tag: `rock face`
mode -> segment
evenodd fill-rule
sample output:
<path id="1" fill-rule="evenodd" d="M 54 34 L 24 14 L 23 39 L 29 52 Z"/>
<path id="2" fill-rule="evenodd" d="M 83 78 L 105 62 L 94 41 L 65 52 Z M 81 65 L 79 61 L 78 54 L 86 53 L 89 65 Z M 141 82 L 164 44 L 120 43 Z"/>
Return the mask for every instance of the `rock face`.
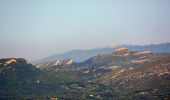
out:
<path id="1" fill-rule="evenodd" d="M 69 65 L 73 63 L 73 62 L 72 58 L 69 58 L 65 60 L 65 64 Z"/>
<path id="2" fill-rule="evenodd" d="M 134 55 L 138 55 L 147 54 L 151 53 L 151 51 L 148 51 L 144 50 L 146 51 L 141 51 L 134 54 Z"/>
<path id="3" fill-rule="evenodd" d="M 65 60 L 60 60 L 60 59 L 57 59 L 57 60 L 53 61 L 50 62 L 50 61 L 42 62 L 42 63 L 36 65 L 36 67 L 43 70 L 50 70 L 54 68 L 54 69 L 58 67 L 65 66 L 65 65 L 69 65 L 73 63 L 73 61 L 72 58 L 69 58 Z M 55 68 L 54 67 L 55 67 Z"/>
<path id="4" fill-rule="evenodd" d="M 42 69 L 49 69 L 54 66 L 58 66 L 62 65 L 63 62 L 59 59 L 58 59 L 54 61 L 49 62 L 51 61 L 49 61 L 43 62 L 39 64 L 36 65 L 37 68 Z"/>
<path id="5" fill-rule="evenodd" d="M 119 48 L 114 51 L 120 52 L 131 51 L 127 49 L 129 48 L 127 48 L 121 47 L 123 48 Z"/>
<path id="6" fill-rule="evenodd" d="M 6 66 L 8 64 L 15 63 L 17 61 L 15 59 L 11 59 L 5 62 Z"/>
<path id="7" fill-rule="evenodd" d="M 58 60 L 54 61 L 54 66 L 61 65 L 62 63 L 63 62 L 59 60 L 61 59 L 56 59 Z"/>

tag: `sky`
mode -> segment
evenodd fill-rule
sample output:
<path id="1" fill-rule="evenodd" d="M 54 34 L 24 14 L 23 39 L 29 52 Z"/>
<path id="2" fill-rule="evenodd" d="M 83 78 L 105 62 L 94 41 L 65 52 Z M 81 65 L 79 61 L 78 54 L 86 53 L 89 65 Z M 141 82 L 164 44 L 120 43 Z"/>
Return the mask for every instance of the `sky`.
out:
<path id="1" fill-rule="evenodd" d="M 20 57 L 25 58 L 29 60 L 33 60 L 46 57 L 47 56 L 64 52 L 75 49 L 87 49 L 105 46 L 113 43 L 126 44 L 137 44 L 139 45 L 154 44 L 170 42 L 170 0 L 0 0 L 0 58 L 13 57 Z"/>

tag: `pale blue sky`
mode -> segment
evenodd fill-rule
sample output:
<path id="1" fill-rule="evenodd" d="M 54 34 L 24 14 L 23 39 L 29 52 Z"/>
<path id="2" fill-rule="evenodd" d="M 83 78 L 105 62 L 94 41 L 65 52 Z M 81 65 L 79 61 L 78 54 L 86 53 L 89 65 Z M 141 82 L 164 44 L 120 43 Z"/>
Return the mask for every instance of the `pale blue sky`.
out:
<path id="1" fill-rule="evenodd" d="M 48 56 L 54 54 L 60 53 L 74 49 L 86 49 L 105 46 L 114 43 L 114 42 L 124 44 L 142 44 L 140 45 L 166 42 L 170 42 L 170 0 L 0 0 L 0 58 L 7 57 L 21 57 L 29 59 L 27 60 L 32 60 Z"/>

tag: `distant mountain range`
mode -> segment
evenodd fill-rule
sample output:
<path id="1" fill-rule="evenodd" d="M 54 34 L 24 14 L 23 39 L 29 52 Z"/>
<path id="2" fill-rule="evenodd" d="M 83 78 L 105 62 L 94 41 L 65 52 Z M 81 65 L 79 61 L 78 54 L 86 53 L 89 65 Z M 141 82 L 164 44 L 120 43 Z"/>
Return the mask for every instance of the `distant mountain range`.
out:
<path id="1" fill-rule="evenodd" d="M 154 53 L 165 53 L 170 52 L 170 43 L 162 43 L 164 44 L 159 44 L 143 45 L 144 46 L 138 45 L 123 45 L 113 44 L 109 46 L 101 48 L 98 48 L 86 50 L 74 50 L 60 54 L 57 54 L 47 57 L 33 61 L 32 62 L 33 64 L 37 64 L 45 61 L 53 61 L 57 59 L 63 60 L 68 58 L 72 58 L 74 62 L 81 62 L 85 61 L 94 56 L 106 54 L 112 53 L 115 49 L 122 47 L 125 47 L 129 49 L 130 50 L 137 51 L 148 50 Z"/>

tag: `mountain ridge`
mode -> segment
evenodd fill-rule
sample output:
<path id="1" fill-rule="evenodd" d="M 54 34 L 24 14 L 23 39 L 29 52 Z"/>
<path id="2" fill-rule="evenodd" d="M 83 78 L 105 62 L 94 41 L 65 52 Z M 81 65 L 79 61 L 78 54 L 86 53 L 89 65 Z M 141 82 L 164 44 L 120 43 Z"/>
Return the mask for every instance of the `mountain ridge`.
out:
<path id="1" fill-rule="evenodd" d="M 159 44 L 143 45 L 120 45 L 116 44 L 112 45 L 109 47 L 109 46 L 101 48 L 97 48 L 86 50 L 74 50 L 70 51 L 60 54 L 58 54 L 46 57 L 38 60 L 32 61 L 33 64 L 37 64 L 45 61 L 52 61 L 58 58 L 62 60 L 66 59 L 66 58 L 70 57 L 76 62 L 82 62 L 94 56 L 99 55 L 106 54 L 110 53 L 118 48 L 123 47 L 127 48 L 134 51 L 139 51 L 148 50 L 155 53 L 163 53 L 168 52 L 166 53 L 170 52 L 170 43 L 161 43 L 163 44 Z"/>

